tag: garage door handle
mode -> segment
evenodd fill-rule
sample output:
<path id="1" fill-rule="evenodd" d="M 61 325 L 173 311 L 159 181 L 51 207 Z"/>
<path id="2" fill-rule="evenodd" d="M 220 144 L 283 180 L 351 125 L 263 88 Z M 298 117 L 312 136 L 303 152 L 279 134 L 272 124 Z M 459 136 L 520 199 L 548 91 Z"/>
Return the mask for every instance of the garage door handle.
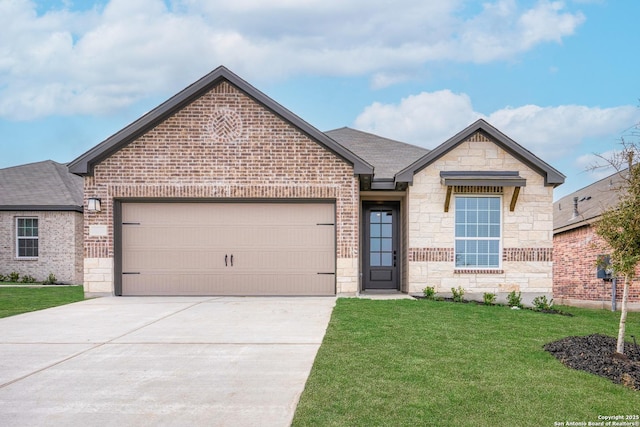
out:
<path id="1" fill-rule="evenodd" d="M 230 261 L 231 267 L 233 267 L 233 254 L 231 254 Z"/>
<path id="2" fill-rule="evenodd" d="M 224 260 L 225 264 L 225 267 L 229 266 L 228 265 L 228 255 L 225 254 Z"/>

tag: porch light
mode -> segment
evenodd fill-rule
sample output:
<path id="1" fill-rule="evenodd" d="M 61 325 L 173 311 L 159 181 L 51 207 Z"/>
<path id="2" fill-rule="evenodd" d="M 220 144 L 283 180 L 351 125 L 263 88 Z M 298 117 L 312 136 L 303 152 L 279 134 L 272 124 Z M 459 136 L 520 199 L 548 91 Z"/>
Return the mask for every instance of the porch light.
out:
<path id="1" fill-rule="evenodd" d="M 100 212 L 101 210 L 101 199 L 97 198 L 89 198 L 87 207 L 88 211 L 93 212 Z"/>

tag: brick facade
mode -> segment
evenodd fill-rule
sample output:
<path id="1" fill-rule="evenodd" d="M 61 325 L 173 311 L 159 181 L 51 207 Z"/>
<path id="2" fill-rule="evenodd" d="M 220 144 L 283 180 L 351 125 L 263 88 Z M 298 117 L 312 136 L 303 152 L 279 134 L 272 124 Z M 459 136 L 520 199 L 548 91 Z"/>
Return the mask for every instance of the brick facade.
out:
<path id="1" fill-rule="evenodd" d="M 1 211 L 0 216 L 0 236 L 4 236 L 0 243 L 0 274 L 7 275 L 13 272 L 18 272 L 21 276 L 29 275 L 40 281 L 47 279 L 52 272 L 58 281 L 75 284 L 83 283 L 83 253 L 82 248 L 83 214 L 75 211 Z M 39 251 L 37 259 L 21 259 L 16 257 L 16 218 L 26 218 L 38 218 L 39 237 L 38 239 Z"/>
<path id="2" fill-rule="evenodd" d="M 84 229 L 85 247 L 85 290 L 89 293 L 113 293 L 113 274 L 108 274 L 114 259 L 113 222 L 114 199 L 139 198 L 210 199 L 328 199 L 336 202 L 337 292 L 356 292 L 357 286 L 358 226 L 359 183 L 350 164 L 337 156 L 227 82 L 222 82 L 157 126 L 139 137 L 95 166 L 93 176 L 85 176 L 85 199 L 96 196 L 102 200 L 102 212 L 86 212 Z M 90 225 L 107 225 L 107 236 L 91 236 L 89 230 Z"/>
<path id="3" fill-rule="evenodd" d="M 597 256 L 609 253 L 606 243 L 596 234 L 593 226 L 587 224 L 580 227 L 554 235 L 554 271 L 553 294 L 557 303 L 606 308 L 611 308 L 612 282 L 597 278 Z M 635 280 L 630 287 L 629 302 L 634 309 L 640 309 L 640 281 Z M 618 305 L 622 298 L 623 286 L 622 278 L 617 285 L 617 297 Z M 636 274 L 640 274 L 640 268 Z"/>

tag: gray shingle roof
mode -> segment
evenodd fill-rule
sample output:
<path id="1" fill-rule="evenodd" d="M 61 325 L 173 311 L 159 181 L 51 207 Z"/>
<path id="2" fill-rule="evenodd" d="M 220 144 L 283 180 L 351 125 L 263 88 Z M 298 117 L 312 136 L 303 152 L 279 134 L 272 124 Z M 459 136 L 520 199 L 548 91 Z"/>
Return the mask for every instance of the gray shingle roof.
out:
<path id="1" fill-rule="evenodd" d="M 0 210 L 73 210 L 82 212 L 83 200 L 83 178 L 70 173 L 67 166 L 47 159 L 41 162 L 0 169 Z"/>
<path id="2" fill-rule="evenodd" d="M 614 206 L 619 202 L 621 191 L 625 182 L 621 174 L 626 173 L 626 170 L 619 173 L 617 172 L 612 175 L 600 180 L 562 198 L 555 202 L 553 208 L 553 223 L 554 233 L 566 231 L 586 225 L 596 221 L 602 212 Z M 578 197 L 578 215 L 574 217 L 574 197 Z"/>
<path id="3" fill-rule="evenodd" d="M 373 166 L 374 166 L 374 180 L 384 179 L 385 180 L 394 178 L 396 174 L 429 152 L 427 149 L 346 127 L 325 132 L 325 134 Z"/>

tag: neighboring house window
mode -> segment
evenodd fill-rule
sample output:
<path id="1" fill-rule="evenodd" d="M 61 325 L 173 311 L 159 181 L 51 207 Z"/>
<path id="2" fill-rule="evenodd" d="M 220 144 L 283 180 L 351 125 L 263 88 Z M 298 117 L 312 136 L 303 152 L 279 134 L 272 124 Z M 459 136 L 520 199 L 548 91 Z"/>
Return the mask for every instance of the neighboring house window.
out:
<path id="1" fill-rule="evenodd" d="M 500 267 L 501 227 L 501 196 L 456 196 L 455 201 L 455 267 L 460 268 L 487 269 Z"/>
<path id="2" fill-rule="evenodd" d="M 18 258 L 34 258 L 38 257 L 38 237 L 39 233 L 38 226 L 38 218 L 17 218 L 17 231 L 16 250 Z"/>

